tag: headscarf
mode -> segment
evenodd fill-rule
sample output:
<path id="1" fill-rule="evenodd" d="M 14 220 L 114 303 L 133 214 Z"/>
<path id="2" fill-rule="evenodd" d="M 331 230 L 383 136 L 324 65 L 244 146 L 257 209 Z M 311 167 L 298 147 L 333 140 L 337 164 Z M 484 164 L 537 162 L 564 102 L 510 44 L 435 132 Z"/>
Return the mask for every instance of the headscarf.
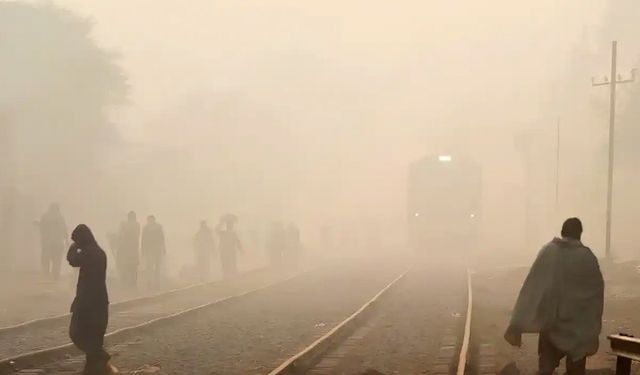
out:
<path id="1" fill-rule="evenodd" d="M 83 224 L 79 224 L 72 232 L 71 238 L 80 248 L 93 245 L 97 245 L 95 238 L 90 229 L 87 225 Z"/>

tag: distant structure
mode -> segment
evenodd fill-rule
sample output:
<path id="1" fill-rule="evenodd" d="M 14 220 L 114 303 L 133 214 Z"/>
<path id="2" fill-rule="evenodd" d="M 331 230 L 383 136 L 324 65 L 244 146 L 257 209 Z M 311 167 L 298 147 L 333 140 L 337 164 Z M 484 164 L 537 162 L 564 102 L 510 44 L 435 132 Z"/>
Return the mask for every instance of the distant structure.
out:
<path id="1" fill-rule="evenodd" d="M 445 154 L 427 156 L 410 164 L 407 186 L 407 219 L 409 244 L 416 252 L 437 252 L 455 245 L 469 247 L 478 234 L 478 228 L 482 215 L 482 172 L 480 166 L 472 160 L 454 155 Z"/>

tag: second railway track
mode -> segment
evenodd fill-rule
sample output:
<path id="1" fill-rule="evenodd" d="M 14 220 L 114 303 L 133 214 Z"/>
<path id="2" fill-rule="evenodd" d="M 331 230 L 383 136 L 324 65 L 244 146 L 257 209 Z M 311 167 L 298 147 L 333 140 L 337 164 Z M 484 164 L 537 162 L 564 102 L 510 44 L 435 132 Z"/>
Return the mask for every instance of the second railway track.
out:
<path id="1" fill-rule="evenodd" d="M 449 267 L 418 267 L 414 265 L 412 269 L 404 273 L 383 288 L 354 313 L 322 337 L 284 362 L 268 375 L 313 374 L 389 374 L 393 373 L 406 374 L 432 373 L 437 374 L 465 374 L 471 342 L 472 287 L 470 271 L 466 268 L 455 267 L 461 272 L 456 273 Z"/>

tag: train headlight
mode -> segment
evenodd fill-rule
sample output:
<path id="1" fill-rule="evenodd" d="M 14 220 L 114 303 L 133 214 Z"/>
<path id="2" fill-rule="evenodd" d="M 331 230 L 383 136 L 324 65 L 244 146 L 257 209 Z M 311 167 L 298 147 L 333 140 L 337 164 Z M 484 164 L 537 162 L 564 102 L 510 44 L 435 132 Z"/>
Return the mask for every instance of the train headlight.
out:
<path id="1" fill-rule="evenodd" d="M 420 213 L 416 212 L 415 214 L 414 212 L 414 217 L 419 217 L 420 215 Z"/>
<path id="2" fill-rule="evenodd" d="M 452 161 L 452 156 L 450 155 L 441 155 L 437 157 L 440 162 L 448 162 Z"/>
<path id="3" fill-rule="evenodd" d="M 470 219 L 475 219 L 476 215 L 473 213 L 472 212 L 469 216 Z"/>

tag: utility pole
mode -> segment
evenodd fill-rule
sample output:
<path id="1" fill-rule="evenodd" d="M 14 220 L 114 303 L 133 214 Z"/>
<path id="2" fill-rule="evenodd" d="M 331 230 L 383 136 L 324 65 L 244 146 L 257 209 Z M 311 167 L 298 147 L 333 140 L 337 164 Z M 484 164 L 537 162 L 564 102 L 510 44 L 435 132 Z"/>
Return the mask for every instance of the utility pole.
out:
<path id="1" fill-rule="evenodd" d="M 605 76 L 603 82 L 596 83 L 592 77 L 592 86 L 609 86 L 610 90 L 609 136 L 608 155 L 608 170 L 607 191 L 606 214 L 606 227 L 605 254 L 607 259 L 611 259 L 611 228 L 612 206 L 613 175 L 614 159 L 615 122 L 616 110 L 616 88 L 618 84 L 630 83 L 635 81 L 635 70 L 631 70 L 631 79 L 624 79 L 617 74 L 617 41 L 612 41 L 612 48 L 611 73 L 611 79 Z"/>
<path id="2" fill-rule="evenodd" d="M 555 209 L 557 214 L 559 207 L 559 186 L 560 164 L 560 130 L 561 122 L 560 117 L 558 117 L 556 127 L 556 173 L 555 180 L 556 178 L 555 185 Z"/>

